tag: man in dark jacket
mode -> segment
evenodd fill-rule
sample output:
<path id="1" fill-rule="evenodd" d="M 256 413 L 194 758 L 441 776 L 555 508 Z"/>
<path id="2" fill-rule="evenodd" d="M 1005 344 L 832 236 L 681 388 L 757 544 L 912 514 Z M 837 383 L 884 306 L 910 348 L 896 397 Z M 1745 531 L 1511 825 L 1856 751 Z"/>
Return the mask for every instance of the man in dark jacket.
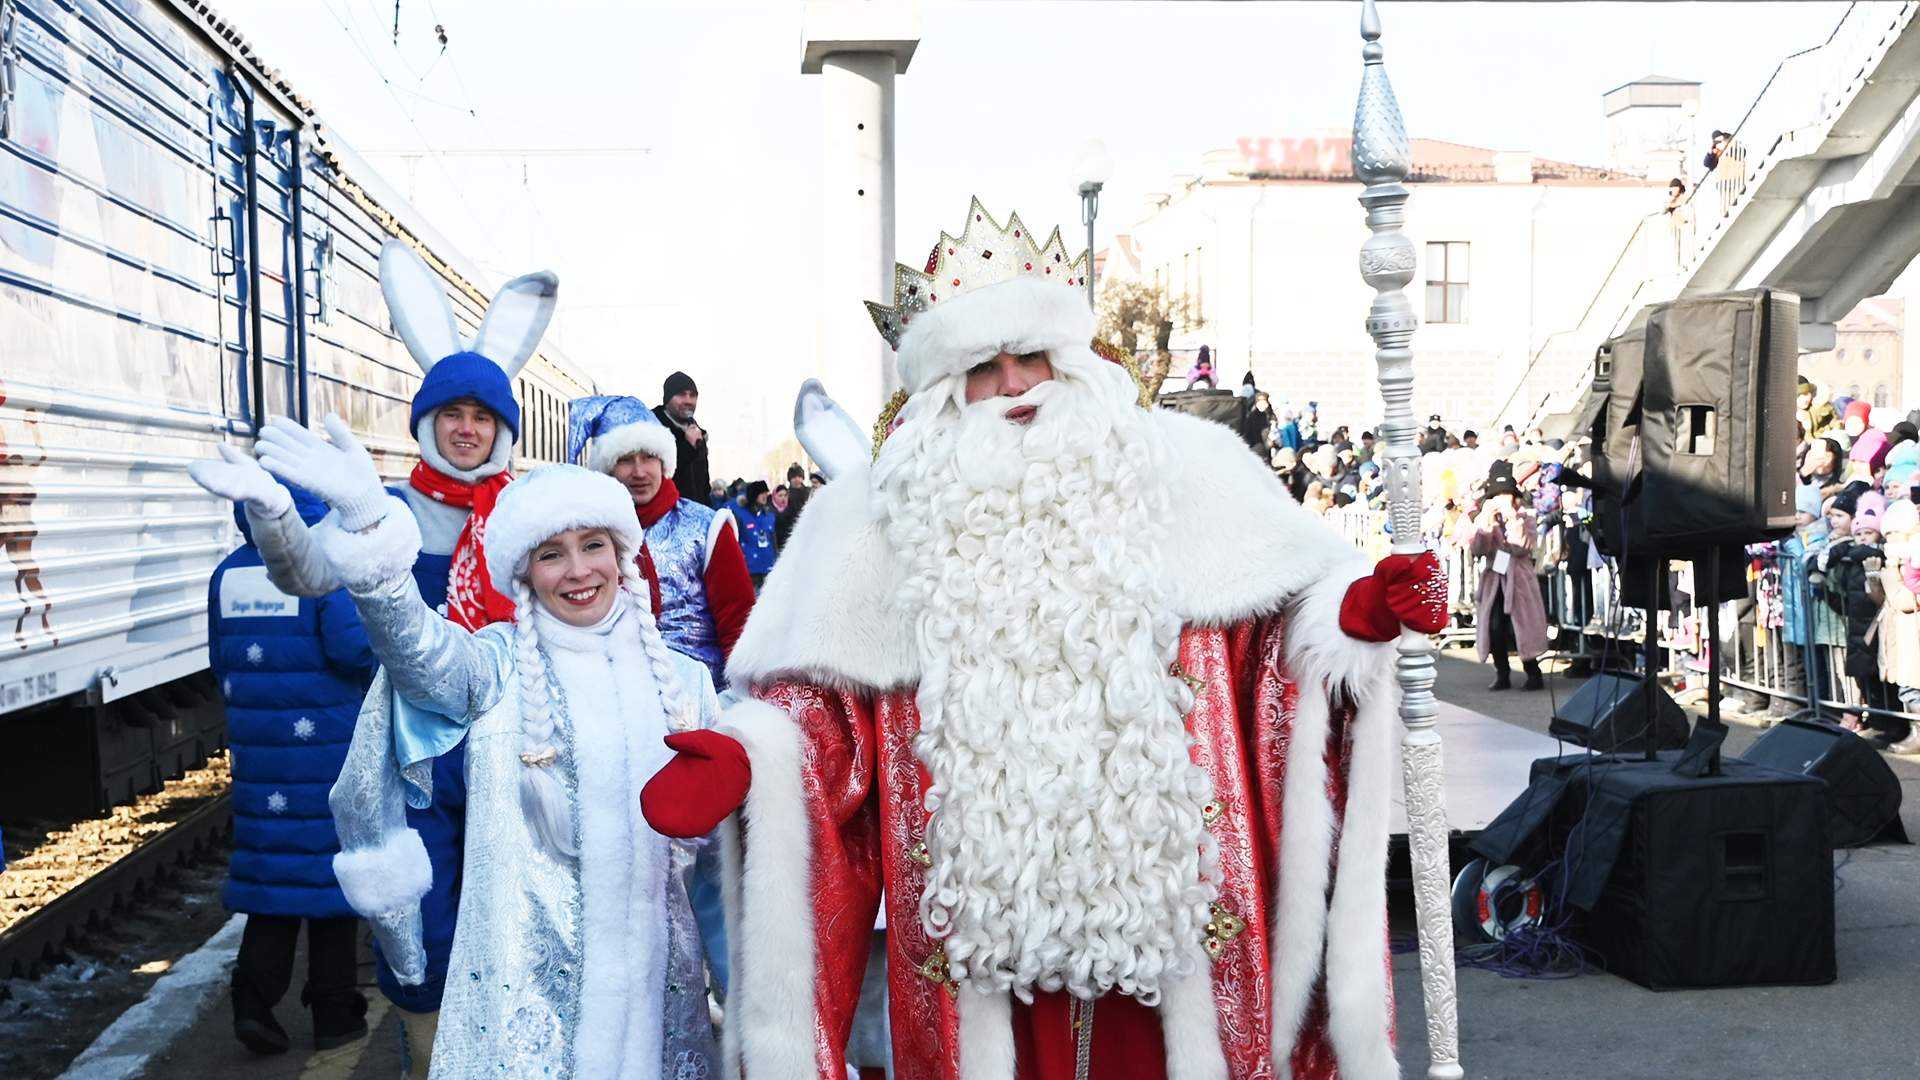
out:
<path id="1" fill-rule="evenodd" d="M 248 916 L 231 984 L 235 1038 L 255 1053 L 280 1053 L 289 1049 L 289 1037 L 272 1012 L 291 982 L 295 948 L 303 919 L 308 926 L 308 980 L 300 999 L 312 1009 L 315 1048 L 334 1048 L 365 1035 L 366 1000 L 356 991 L 358 918 L 347 902 L 331 866 L 339 847 L 327 798 L 346 756 L 360 707 L 377 664 L 354 606 L 344 589 L 311 600 L 292 597 L 271 584 L 244 511 L 235 509 L 245 543 L 216 567 L 209 588 L 209 659 L 226 701 L 233 773 L 234 839 L 224 906 Z M 326 506 L 305 492 L 294 491 L 295 508 L 310 526 L 325 516 Z"/>
<path id="2" fill-rule="evenodd" d="M 788 468 L 786 475 L 786 507 L 776 509 L 775 545 L 777 549 L 784 549 L 787 538 L 811 494 L 811 489 L 807 485 L 807 472 L 797 462 Z"/>
<path id="3" fill-rule="evenodd" d="M 710 490 L 709 451 L 707 434 L 694 418 L 698 400 L 698 390 L 693 380 L 683 372 L 675 371 L 663 383 L 662 404 L 652 410 L 662 423 L 673 433 L 677 455 L 673 478 L 676 488 L 682 493 L 695 497 Z"/>

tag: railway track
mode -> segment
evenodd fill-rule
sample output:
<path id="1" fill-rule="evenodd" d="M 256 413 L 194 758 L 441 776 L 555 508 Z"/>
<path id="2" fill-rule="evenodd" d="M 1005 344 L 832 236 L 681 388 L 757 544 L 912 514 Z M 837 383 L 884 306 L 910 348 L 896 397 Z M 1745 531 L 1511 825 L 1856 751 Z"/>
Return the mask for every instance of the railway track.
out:
<path id="1" fill-rule="evenodd" d="M 163 875 L 221 845 L 231 832 L 232 801 L 222 769 L 216 790 L 149 807 L 146 814 L 126 808 L 103 821 L 84 822 L 52 838 L 29 858 L 9 866 L 0 879 L 0 896 L 9 916 L 0 932 L 0 978 L 32 977 L 93 928 L 105 925 L 115 914 L 134 907 Z"/>

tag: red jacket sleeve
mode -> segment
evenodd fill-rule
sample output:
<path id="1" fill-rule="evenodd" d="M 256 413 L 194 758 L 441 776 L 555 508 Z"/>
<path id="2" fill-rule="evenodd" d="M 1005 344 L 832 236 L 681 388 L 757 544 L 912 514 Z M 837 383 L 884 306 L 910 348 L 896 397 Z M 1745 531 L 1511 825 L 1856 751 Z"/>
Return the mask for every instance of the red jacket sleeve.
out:
<path id="1" fill-rule="evenodd" d="M 753 606 L 755 593 L 733 522 L 728 519 L 715 537 L 709 552 L 705 574 L 705 586 L 709 605 L 723 656 L 729 656 L 742 631 Z"/>

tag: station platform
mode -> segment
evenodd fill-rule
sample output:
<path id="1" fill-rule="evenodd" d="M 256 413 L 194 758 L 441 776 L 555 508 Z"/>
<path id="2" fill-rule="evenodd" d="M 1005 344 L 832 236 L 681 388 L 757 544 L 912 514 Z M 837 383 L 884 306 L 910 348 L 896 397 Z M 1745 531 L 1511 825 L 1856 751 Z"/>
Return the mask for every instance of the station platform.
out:
<path id="1" fill-rule="evenodd" d="M 1529 768 L 1535 759 L 1558 754 L 1561 744 L 1551 737 L 1462 706 L 1439 701 L 1436 725 L 1442 740 L 1445 803 L 1450 830 L 1457 837 L 1471 837 L 1491 822 L 1528 784 Z M 1408 830 L 1404 787 L 1398 762 L 1400 739 L 1397 732 L 1390 836 L 1403 843 Z"/>

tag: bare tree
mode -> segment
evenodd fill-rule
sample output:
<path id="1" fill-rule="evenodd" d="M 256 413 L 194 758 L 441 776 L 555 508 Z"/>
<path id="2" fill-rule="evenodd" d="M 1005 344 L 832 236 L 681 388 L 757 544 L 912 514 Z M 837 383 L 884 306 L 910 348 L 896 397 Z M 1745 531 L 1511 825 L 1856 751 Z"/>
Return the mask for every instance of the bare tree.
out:
<path id="1" fill-rule="evenodd" d="M 1152 356 L 1141 363 L 1142 380 L 1150 394 L 1157 396 L 1171 369 L 1170 341 L 1176 327 L 1198 327 L 1202 322 L 1198 306 L 1190 297 L 1170 297 L 1165 289 L 1138 279 L 1109 278 L 1100 286 L 1097 333 L 1103 340 L 1113 342 L 1130 355 L 1139 356 L 1144 343 L 1151 341 Z"/>

